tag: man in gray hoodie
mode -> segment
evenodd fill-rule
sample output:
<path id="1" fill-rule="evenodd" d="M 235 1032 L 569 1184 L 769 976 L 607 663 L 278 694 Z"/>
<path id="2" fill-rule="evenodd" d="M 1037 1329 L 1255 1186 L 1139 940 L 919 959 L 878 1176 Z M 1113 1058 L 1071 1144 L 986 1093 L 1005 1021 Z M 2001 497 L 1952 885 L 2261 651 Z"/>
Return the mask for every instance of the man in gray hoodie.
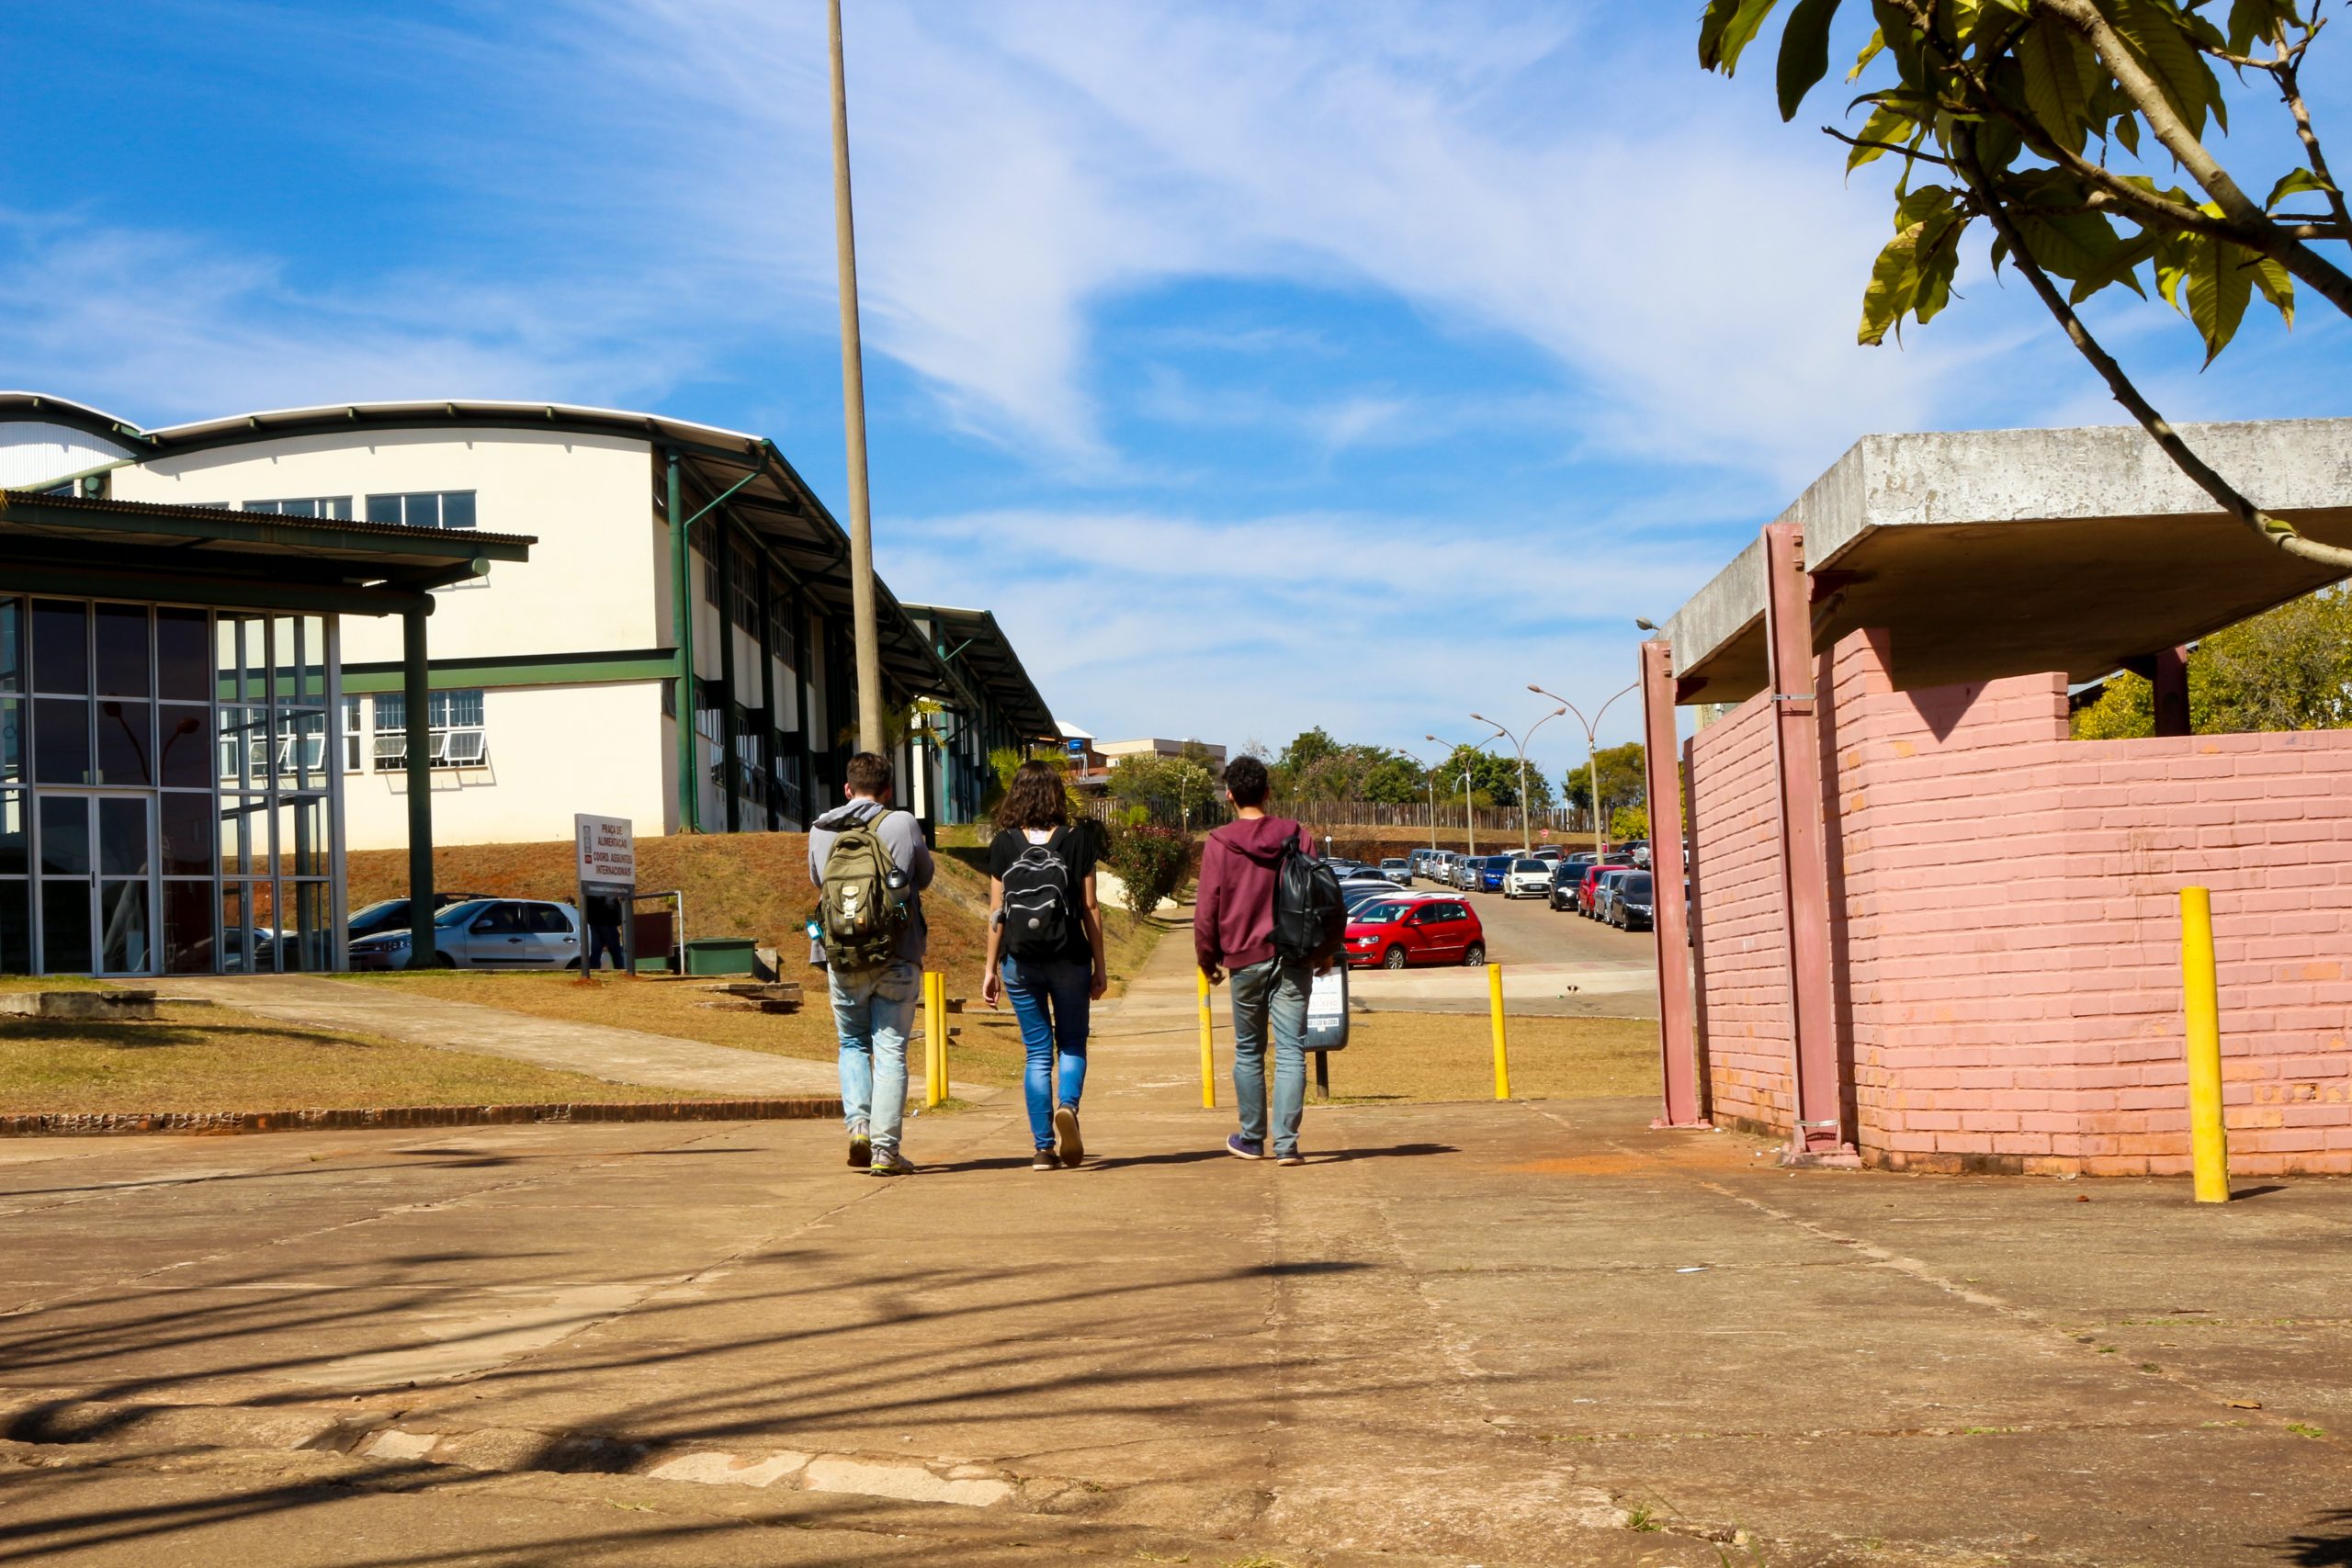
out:
<path id="1" fill-rule="evenodd" d="M 839 1070 L 852 1168 L 870 1168 L 876 1177 L 910 1174 L 916 1168 L 899 1151 L 907 1088 L 907 1047 L 918 1005 L 928 934 L 920 895 L 934 880 L 934 861 L 915 817 L 891 808 L 895 774 L 888 759 L 863 751 L 851 758 L 845 771 L 845 804 L 817 818 L 809 835 L 809 875 L 812 886 L 822 889 L 825 863 L 841 832 L 869 822 L 911 891 L 910 916 L 888 964 L 863 973 L 829 972 L 829 987 L 840 1046 Z M 823 963 L 822 946 L 817 944 L 811 962 Z"/>

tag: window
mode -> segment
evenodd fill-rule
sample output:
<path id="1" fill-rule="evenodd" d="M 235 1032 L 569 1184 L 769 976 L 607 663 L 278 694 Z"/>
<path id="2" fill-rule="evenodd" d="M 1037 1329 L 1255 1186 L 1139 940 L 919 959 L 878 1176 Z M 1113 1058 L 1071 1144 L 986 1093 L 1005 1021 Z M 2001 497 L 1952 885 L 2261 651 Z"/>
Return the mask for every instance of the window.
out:
<path id="1" fill-rule="evenodd" d="M 323 520 L 351 520 L 353 499 L 349 496 L 254 501 L 243 502 L 242 510 L 251 513 L 265 513 Z"/>
<path id="2" fill-rule="evenodd" d="M 348 773 L 361 772 L 364 738 L 364 715 L 361 698 L 345 696 L 343 700 L 343 771 Z"/>
<path id="3" fill-rule="evenodd" d="M 366 502 L 367 522 L 427 528 L 471 529 L 476 526 L 476 495 L 472 491 L 368 495 Z"/>
<path id="4" fill-rule="evenodd" d="M 481 689 L 431 692 L 428 709 L 430 766 L 436 768 L 478 768 L 488 764 L 484 698 Z M 405 697 L 395 693 L 375 697 L 374 770 L 392 773 L 406 767 Z"/>

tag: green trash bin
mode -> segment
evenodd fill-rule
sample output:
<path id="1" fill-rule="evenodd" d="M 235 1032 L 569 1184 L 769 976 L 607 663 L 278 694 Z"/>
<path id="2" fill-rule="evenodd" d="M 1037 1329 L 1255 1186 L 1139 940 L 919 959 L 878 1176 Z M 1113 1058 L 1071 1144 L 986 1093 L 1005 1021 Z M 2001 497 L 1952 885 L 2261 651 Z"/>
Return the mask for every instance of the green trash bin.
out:
<path id="1" fill-rule="evenodd" d="M 757 944 L 752 939 L 718 938 L 691 940 L 684 944 L 684 972 L 689 976 L 747 976 L 754 972 Z"/>

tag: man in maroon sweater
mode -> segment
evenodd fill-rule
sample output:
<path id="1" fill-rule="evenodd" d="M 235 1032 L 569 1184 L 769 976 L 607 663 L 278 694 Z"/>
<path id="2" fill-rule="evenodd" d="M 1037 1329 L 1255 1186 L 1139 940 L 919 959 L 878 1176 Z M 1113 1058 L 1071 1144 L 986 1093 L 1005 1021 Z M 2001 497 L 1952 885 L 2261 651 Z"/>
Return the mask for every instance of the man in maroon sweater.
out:
<path id="1" fill-rule="evenodd" d="M 1194 923 L 1197 963 L 1213 987 L 1231 974 L 1236 1041 L 1233 1077 L 1241 1130 L 1227 1141 L 1229 1154 L 1256 1160 L 1268 1155 L 1264 1059 L 1270 1023 L 1275 1055 L 1272 1153 L 1281 1166 L 1303 1165 L 1297 1138 L 1304 1107 L 1306 1019 L 1312 978 L 1306 960 L 1279 957 L 1272 942 L 1274 892 L 1278 864 L 1295 839 L 1306 847 L 1299 823 L 1265 814 L 1268 775 L 1261 760 L 1245 754 L 1229 763 L 1224 779 L 1237 818 L 1211 834 L 1204 846 Z"/>

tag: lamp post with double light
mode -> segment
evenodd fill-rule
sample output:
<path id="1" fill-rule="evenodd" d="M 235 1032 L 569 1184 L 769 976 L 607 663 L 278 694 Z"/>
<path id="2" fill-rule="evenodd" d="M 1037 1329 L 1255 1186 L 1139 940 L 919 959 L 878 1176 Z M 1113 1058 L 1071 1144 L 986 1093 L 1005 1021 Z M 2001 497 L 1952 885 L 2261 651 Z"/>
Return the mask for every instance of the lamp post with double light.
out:
<path id="1" fill-rule="evenodd" d="M 1600 721 L 1615 701 L 1637 689 L 1640 683 L 1636 682 L 1610 696 L 1589 720 L 1572 702 L 1532 682 L 1528 685 L 1528 690 L 1560 704 L 1582 724 L 1587 734 L 1589 787 L 1593 813 L 1596 863 L 1605 860 L 1605 821 L 1598 777 L 1596 732 Z"/>
<path id="2" fill-rule="evenodd" d="M 1430 805 L 1431 850 L 1436 850 L 1438 846 L 1435 788 L 1437 771 L 1417 754 L 1400 747 L 1396 749 L 1398 753 L 1413 761 L 1424 773 L 1426 784 L 1430 793 Z"/>
<path id="3" fill-rule="evenodd" d="M 1465 858 L 1476 856 L 1475 831 L 1475 807 L 1472 785 L 1474 778 L 1464 755 L 1462 777 L 1464 784 L 1466 840 Z M 1479 750 L 1491 742 L 1494 737 L 1488 737 L 1473 745 L 1447 742 L 1432 734 L 1425 734 L 1425 740 L 1449 747 L 1449 757 Z"/>
<path id="4" fill-rule="evenodd" d="M 1545 723 L 1566 713 L 1568 709 L 1564 705 L 1544 716 L 1529 728 L 1523 737 L 1514 735 L 1497 721 L 1476 713 L 1470 715 L 1476 721 L 1492 725 L 1501 738 L 1511 740 L 1517 751 L 1519 769 L 1519 792 L 1522 830 L 1522 854 L 1532 851 L 1526 772 L 1527 748 L 1536 731 Z"/>

